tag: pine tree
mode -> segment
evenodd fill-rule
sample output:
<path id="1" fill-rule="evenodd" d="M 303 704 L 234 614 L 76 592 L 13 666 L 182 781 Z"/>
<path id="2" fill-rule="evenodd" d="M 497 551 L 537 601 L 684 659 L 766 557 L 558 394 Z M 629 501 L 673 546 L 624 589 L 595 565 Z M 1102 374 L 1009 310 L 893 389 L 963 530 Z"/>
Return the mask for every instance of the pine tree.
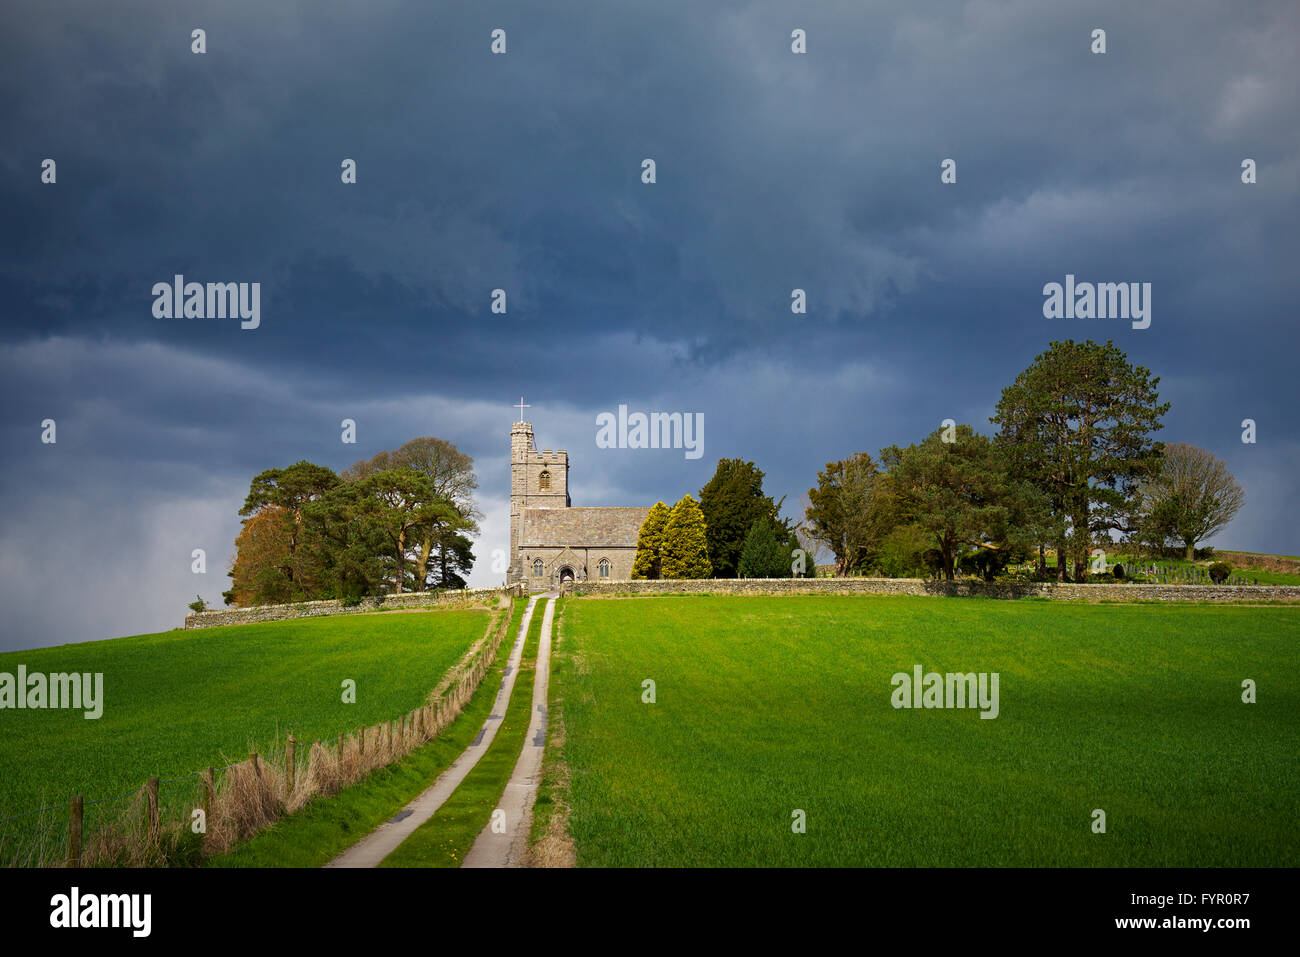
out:
<path id="1" fill-rule="evenodd" d="M 1125 354 L 1109 340 L 1104 346 L 1091 342 L 1053 342 L 1003 393 L 992 421 L 1001 427 L 996 440 L 1007 454 L 1012 476 L 1032 482 L 1048 500 L 1051 510 L 1050 523 L 1056 531 L 1057 578 L 1064 581 L 1073 559 L 1073 580 L 1086 580 L 1089 550 L 1096 538 L 1114 529 L 1125 530 L 1124 515 L 1141 481 L 1152 474 L 1164 450 L 1152 437 L 1171 405 L 1159 402 L 1158 381 L 1146 368 L 1130 364 Z"/>
<path id="2" fill-rule="evenodd" d="M 660 500 L 651 508 L 639 531 L 637 546 L 632 573 L 632 579 L 658 579 L 661 575 L 661 565 L 664 531 L 671 514 L 670 508 Z"/>
<path id="3" fill-rule="evenodd" d="M 664 530 L 661 566 L 661 577 L 667 579 L 701 579 L 711 577 L 712 570 L 708 555 L 705 519 L 696 500 L 687 493 L 673 508 Z"/>

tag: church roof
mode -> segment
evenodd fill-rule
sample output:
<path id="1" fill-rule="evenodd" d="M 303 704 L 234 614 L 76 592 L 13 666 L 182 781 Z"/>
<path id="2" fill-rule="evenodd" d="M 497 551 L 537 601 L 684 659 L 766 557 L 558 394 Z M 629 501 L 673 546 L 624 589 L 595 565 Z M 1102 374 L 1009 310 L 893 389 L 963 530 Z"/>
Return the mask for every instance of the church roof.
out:
<path id="1" fill-rule="evenodd" d="M 549 547 L 635 547 L 640 529 L 649 511 L 649 506 L 621 506 L 615 507 L 523 508 L 520 546 Z"/>

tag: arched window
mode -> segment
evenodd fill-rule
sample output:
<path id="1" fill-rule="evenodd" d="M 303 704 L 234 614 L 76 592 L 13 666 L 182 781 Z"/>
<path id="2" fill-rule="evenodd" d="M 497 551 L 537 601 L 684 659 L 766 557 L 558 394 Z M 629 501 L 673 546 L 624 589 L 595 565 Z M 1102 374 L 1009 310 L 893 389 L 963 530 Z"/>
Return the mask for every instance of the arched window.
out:
<path id="1" fill-rule="evenodd" d="M 539 578 L 543 576 L 543 562 L 540 558 L 533 561 L 533 576 Z"/>
<path id="2" fill-rule="evenodd" d="M 602 558 L 598 565 L 598 576 L 603 579 L 608 579 L 610 576 L 611 565 L 607 559 Z"/>
<path id="3" fill-rule="evenodd" d="M 539 490 L 543 491 L 547 491 L 551 489 L 551 475 L 548 470 L 544 470 L 540 473 L 539 480 Z"/>

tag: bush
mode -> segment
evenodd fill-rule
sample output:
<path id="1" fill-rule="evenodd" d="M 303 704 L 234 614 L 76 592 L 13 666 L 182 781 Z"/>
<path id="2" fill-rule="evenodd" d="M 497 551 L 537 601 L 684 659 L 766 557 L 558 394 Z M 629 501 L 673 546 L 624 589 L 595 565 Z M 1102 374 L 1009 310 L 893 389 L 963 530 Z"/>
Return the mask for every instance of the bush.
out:
<path id="1" fill-rule="evenodd" d="M 1210 578 L 1216 584 L 1222 584 L 1227 580 L 1232 571 L 1232 566 L 1225 562 L 1216 562 L 1209 566 L 1208 573 Z"/>
<path id="2" fill-rule="evenodd" d="M 189 603 L 188 608 L 195 613 L 201 613 L 207 610 L 207 606 L 205 600 L 200 596 L 196 594 L 196 601 Z"/>

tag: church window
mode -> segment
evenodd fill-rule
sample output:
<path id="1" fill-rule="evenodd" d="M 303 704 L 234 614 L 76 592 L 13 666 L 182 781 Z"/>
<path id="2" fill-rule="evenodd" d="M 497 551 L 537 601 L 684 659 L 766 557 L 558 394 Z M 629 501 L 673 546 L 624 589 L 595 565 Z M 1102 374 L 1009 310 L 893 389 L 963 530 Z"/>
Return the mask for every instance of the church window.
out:
<path id="1" fill-rule="evenodd" d="M 602 558 L 598 565 L 598 573 L 600 578 L 607 579 L 610 577 L 610 564 L 608 560 Z"/>
<path id="2" fill-rule="evenodd" d="M 533 562 L 533 576 L 540 578 L 543 574 L 543 563 L 541 559 L 538 559 Z"/>
<path id="3" fill-rule="evenodd" d="M 548 470 L 544 470 L 540 473 L 539 480 L 539 489 L 542 491 L 547 491 L 551 489 L 551 475 Z"/>

